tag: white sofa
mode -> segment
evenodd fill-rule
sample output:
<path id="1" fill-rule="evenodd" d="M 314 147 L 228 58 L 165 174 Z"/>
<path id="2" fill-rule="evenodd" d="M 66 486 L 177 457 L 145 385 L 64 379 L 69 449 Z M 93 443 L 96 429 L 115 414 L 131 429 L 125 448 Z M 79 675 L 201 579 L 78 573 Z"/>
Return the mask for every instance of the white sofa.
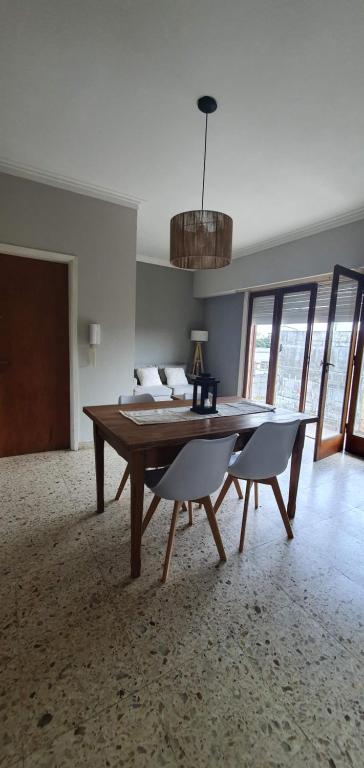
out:
<path id="1" fill-rule="evenodd" d="M 156 401 L 171 400 L 172 396 L 179 397 L 183 399 L 192 399 L 193 391 L 193 385 L 189 383 L 187 384 L 176 384 L 172 386 L 168 386 L 165 372 L 165 368 L 183 368 L 186 373 L 187 364 L 174 364 L 164 365 L 160 364 L 155 366 L 139 366 L 139 368 L 134 370 L 134 383 L 133 394 L 137 395 L 150 394 L 154 397 Z M 150 384 L 144 385 L 139 382 L 137 371 L 141 368 L 158 368 L 160 384 Z"/>
<path id="2" fill-rule="evenodd" d="M 167 386 L 161 384 L 161 385 L 142 386 L 135 382 L 133 390 L 133 394 L 136 395 L 149 394 L 153 396 L 156 401 L 163 401 L 172 399 L 172 395 L 173 393 L 172 389 Z M 137 378 L 135 381 L 137 382 Z"/>

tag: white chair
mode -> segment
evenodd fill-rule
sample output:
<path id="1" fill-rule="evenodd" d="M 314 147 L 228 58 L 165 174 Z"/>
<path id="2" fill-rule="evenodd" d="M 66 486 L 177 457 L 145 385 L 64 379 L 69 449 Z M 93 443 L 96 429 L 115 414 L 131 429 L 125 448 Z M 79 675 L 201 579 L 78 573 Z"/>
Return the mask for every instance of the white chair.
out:
<path id="1" fill-rule="evenodd" d="M 145 471 L 145 484 L 154 493 L 154 497 L 143 521 L 142 532 L 144 533 L 161 499 L 174 500 L 174 505 L 162 578 L 164 583 L 168 575 L 176 530 L 177 518 L 183 499 L 189 502 L 198 501 L 204 506 L 210 526 L 218 551 L 221 560 L 225 561 L 226 557 L 210 496 L 220 485 L 227 470 L 232 452 L 238 435 L 234 434 L 224 438 L 208 440 L 200 439 L 192 440 L 184 446 L 173 462 L 168 468 Z"/>
<path id="2" fill-rule="evenodd" d="M 253 434 L 247 444 L 238 456 L 231 459 L 228 470 L 228 477 L 246 480 L 246 490 L 242 523 L 239 550 L 243 551 L 250 493 L 252 483 L 263 483 L 271 486 L 289 539 L 293 539 L 293 533 L 281 493 L 277 478 L 286 468 L 293 449 L 293 447 L 300 421 L 296 420 L 291 422 L 271 422 L 262 424 Z M 224 494 L 221 492 L 214 506 L 215 515 L 226 493 L 227 488 Z"/>
<path id="3" fill-rule="evenodd" d="M 150 394 L 144 394 L 140 395 L 120 395 L 118 399 L 118 405 L 137 403 L 142 403 L 155 402 L 154 397 Z M 128 463 L 127 465 L 118 488 L 115 498 L 115 500 L 119 500 L 122 492 L 128 479 L 130 475 L 130 469 Z"/>

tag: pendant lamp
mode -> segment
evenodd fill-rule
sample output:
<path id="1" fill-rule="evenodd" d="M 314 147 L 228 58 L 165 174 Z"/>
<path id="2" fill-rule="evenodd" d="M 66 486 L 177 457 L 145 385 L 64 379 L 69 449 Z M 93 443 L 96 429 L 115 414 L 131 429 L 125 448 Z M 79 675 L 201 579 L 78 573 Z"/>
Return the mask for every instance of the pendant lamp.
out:
<path id="1" fill-rule="evenodd" d="M 202 190 L 202 202 L 200 210 L 192 210 L 179 213 L 172 217 L 170 224 L 170 261 L 173 266 L 185 269 L 214 269 L 227 266 L 231 262 L 232 244 L 232 219 L 226 213 L 204 209 L 204 198 L 207 144 L 208 115 L 216 111 L 217 103 L 213 97 L 203 96 L 197 102 L 198 109 L 205 115 L 205 133 Z"/>

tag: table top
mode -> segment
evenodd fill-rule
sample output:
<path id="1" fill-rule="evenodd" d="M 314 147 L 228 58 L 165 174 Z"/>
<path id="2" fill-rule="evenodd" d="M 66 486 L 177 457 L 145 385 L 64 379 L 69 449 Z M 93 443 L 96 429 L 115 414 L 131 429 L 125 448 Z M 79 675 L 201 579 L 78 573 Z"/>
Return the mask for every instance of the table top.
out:
<path id="1" fill-rule="evenodd" d="M 272 421 L 277 422 L 298 420 L 304 423 L 313 423 L 317 421 L 317 417 L 312 417 L 298 412 L 274 411 L 245 415 L 233 415 L 226 417 L 216 417 L 197 420 L 176 422 L 138 425 L 121 414 L 120 410 L 139 410 L 167 408 L 171 408 L 171 401 L 148 403 L 136 403 L 125 405 L 112 405 L 90 406 L 83 408 L 84 413 L 101 429 L 107 439 L 108 434 L 115 444 L 115 439 L 129 450 L 145 450 L 150 448 L 183 444 L 191 439 L 211 437 L 222 437 L 235 432 L 241 434 L 254 430 L 263 423 Z M 174 400 L 172 408 L 185 407 L 192 404 L 191 400 Z M 239 397 L 220 397 L 217 402 L 235 402 L 242 399 Z"/>

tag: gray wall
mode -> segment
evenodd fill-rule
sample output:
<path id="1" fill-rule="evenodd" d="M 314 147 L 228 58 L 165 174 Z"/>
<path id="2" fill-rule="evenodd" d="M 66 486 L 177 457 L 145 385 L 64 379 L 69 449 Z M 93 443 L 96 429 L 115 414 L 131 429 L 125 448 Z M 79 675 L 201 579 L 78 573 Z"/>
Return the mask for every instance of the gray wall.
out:
<path id="1" fill-rule="evenodd" d="M 135 361 L 136 365 L 160 363 L 189 362 L 193 351 L 193 346 L 190 341 L 190 334 L 191 328 L 204 328 L 203 315 L 203 302 L 193 298 L 193 274 L 185 271 L 145 263 L 137 262 Z"/>
<path id="2" fill-rule="evenodd" d="M 136 253 L 136 210 L 35 182 L 0 173 L 0 242 L 76 255 L 78 259 L 79 299 L 79 358 L 80 410 L 84 404 L 114 403 L 120 391 L 131 392 L 134 360 Z M 88 323 L 93 321 L 101 323 L 101 344 L 97 352 L 97 367 L 90 367 L 87 341 Z M 80 435 L 81 440 L 91 440 L 91 423 L 82 413 Z"/>
<path id="3" fill-rule="evenodd" d="M 211 298 L 204 301 L 205 313 L 205 326 L 209 333 L 209 338 L 206 348 L 205 358 L 209 372 L 220 380 L 218 394 L 222 396 L 237 395 L 240 358 L 241 336 L 243 312 L 244 294 L 234 294 L 234 295 Z"/>
<path id="4" fill-rule="evenodd" d="M 194 295 L 201 298 L 219 294 L 282 282 L 302 279 L 332 272 L 334 265 L 338 263 L 356 268 L 364 266 L 364 219 L 356 222 L 335 228 L 307 237 L 233 260 L 231 265 L 223 269 L 195 273 L 194 284 Z"/>

